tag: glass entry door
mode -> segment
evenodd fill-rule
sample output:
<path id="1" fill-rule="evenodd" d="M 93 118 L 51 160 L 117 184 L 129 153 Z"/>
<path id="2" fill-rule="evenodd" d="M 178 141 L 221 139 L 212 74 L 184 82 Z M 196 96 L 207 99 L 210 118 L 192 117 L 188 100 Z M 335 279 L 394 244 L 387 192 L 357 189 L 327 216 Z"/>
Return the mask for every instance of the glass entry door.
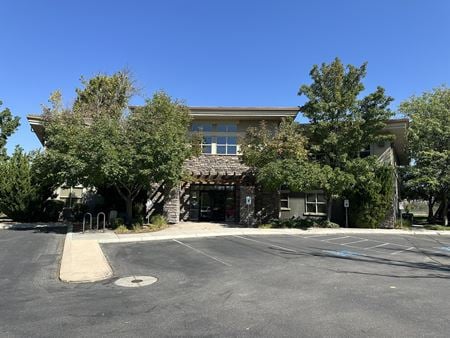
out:
<path id="1" fill-rule="evenodd" d="M 190 207 L 190 220 L 210 221 L 214 221 L 218 222 L 223 221 L 232 222 L 236 220 L 236 207 L 235 186 L 229 185 L 192 185 L 191 187 L 190 200 L 191 198 Z"/>

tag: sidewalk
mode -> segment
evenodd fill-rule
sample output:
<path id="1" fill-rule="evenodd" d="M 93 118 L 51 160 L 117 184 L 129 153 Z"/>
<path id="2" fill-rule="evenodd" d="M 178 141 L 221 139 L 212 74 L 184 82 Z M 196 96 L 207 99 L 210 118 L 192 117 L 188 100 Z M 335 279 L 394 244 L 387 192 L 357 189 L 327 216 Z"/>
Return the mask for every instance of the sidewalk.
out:
<path id="1" fill-rule="evenodd" d="M 155 232 L 131 234 L 117 234 L 109 230 L 104 233 L 77 233 L 72 235 L 74 240 L 96 240 L 100 243 L 119 243 L 162 240 L 186 238 L 215 237 L 220 236 L 245 235 L 271 235 L 294 234 L 308 235 L 321 234 L 377 234 L 432 235 L 450 235 L 450 231 L 416 230 L 382 229 L 342 228 L 314 228 L 306 230 L 298 229 L 267 229 L 234 227 L 226 224 L 210 223 L 183 222 L 171 226 L 163 230 Z"/>
<path id="2" fill-rule="evenodd" d="M 103 253 L 97 240 L 84 240 L 82 241 L 72 240 L 73 233 L 68 233 L 66 236 L 60 270 L 60 277 L 61 281 L 78 283 L 87 282 L 93 282 L 103 280 L 112 277 L 112 270 Z"/>
<path id="3" fill-rule="evenodd" d="M 241 235 L 310 235 L 333 234 L 370 234 L 415 235 L 450 235 L 450 231 L 412 230 L 382 229 L 361 229 L 347 228 L 329 229 L 317 228 L 305 230 L 297 229 L 267 229 L 234 227 L 227 224 L 207 223 L 183 222 L 157 232 L 133 234 L 115 234 L 111 229 L 104 232 L 68 233 L 66 237 L 60 272 L 60 279 L 67 282 L 93 282 L 103 280 L 112 277 L 112 270 L 101 249 L 100 244 L 107 243 L 119 243 L 166 240 L 173 239 L 210 237 Z"/>

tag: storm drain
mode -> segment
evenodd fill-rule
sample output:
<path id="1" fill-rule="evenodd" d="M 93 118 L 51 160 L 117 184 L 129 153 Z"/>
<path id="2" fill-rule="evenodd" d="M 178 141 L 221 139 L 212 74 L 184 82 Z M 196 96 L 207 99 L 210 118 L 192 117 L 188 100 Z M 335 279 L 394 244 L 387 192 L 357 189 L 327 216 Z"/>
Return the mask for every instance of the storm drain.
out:
<path id="1" fill-rule="evenodd" d="M 156 282 L 157 278 L 150 276 L 130 276 L 128 277 L 124 277 L 117 280 L 115 282 L 116 285 L 124 287 L 140 287 L 150 285 Z"/>

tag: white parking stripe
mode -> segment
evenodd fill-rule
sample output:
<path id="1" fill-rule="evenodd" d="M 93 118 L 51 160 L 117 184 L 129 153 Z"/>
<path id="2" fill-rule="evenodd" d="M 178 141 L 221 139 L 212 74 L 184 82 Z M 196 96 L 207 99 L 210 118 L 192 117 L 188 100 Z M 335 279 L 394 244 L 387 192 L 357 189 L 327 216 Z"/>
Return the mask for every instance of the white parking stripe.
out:
<path id="1" fill-rule="evenodd" d="M 275 248 L 278 248 L 282 250 L 290 252 L 297 253 L 297 251 L 287 248 L 282 247 L 268 242 L 264 242 L 256 240 L 250 238 L 244 237 L 237 235 L 232 236 L 238 238 L 239 238 L 250 241 L 256 242 L 261 244 L 268 245 Z"/>
<path id="2" fill-rule="evenodd" d="M 347 245 L 357 243 L 368 241 L 368 239 L 362 239 L 360 240 L 355 241 L 344 243 L 340 243 L 343 245 Z"/>
<path id="3" fill-rule="evenodd" d="M 322 241 L 330 241 L 342 239 L 348 238 L 351 236 L 344 236 L 342 237 L 333 238 L 324 240 Z"/>
<path id="4" fill-rule="evenodd" d="M 384 243 L 398 246 L 407 248 L 409 246 L 407 245 L 395 243 L 385 242 L 379 240 L 373 239 L 369 239 L 369 241 L 381 243 Z M 366 239 L 361 237 L 356 236 L 351 236 L 353 237 L 362 239 Z"/>
<path id="5" fill-rule="evenodd" d="M 219 259 L 204 252 L 189 245 L 178 240 L 174 239 L 172 239 L 173 241 L 191 249 L 201 254 L 210 258 L 227 266 L 231 267 L 232 265 Z"/>
<path id="6" fill-rule="evenodd" d="M 391 255 L 394 255 L 402 252 L 411 250 L 415 248 L 416 247 L 409 247 L 409 248 L 401 250 L 391 253 Z"/>
<path id="7" fill-rule="evenodd" d="M 384 243 L 370 247 L 366 248 L 363 248 L 367 250 L 376 248 L 384 246 L 389 245 L 389 243 Z"/>

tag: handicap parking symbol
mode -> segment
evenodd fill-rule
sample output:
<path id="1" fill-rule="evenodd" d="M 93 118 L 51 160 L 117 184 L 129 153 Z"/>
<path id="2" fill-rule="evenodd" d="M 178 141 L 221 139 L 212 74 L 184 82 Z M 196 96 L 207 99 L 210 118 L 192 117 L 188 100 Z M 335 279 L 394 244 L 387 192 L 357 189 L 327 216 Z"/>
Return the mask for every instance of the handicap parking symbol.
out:
<path id="1" fill-rule="evenodd" d="M 361 256 L 363 255 L 361 254 L 356 252 L 344 250 L 339 251 L 323 250 L 325 252 L 336 256 L 343 257 Z"/>

